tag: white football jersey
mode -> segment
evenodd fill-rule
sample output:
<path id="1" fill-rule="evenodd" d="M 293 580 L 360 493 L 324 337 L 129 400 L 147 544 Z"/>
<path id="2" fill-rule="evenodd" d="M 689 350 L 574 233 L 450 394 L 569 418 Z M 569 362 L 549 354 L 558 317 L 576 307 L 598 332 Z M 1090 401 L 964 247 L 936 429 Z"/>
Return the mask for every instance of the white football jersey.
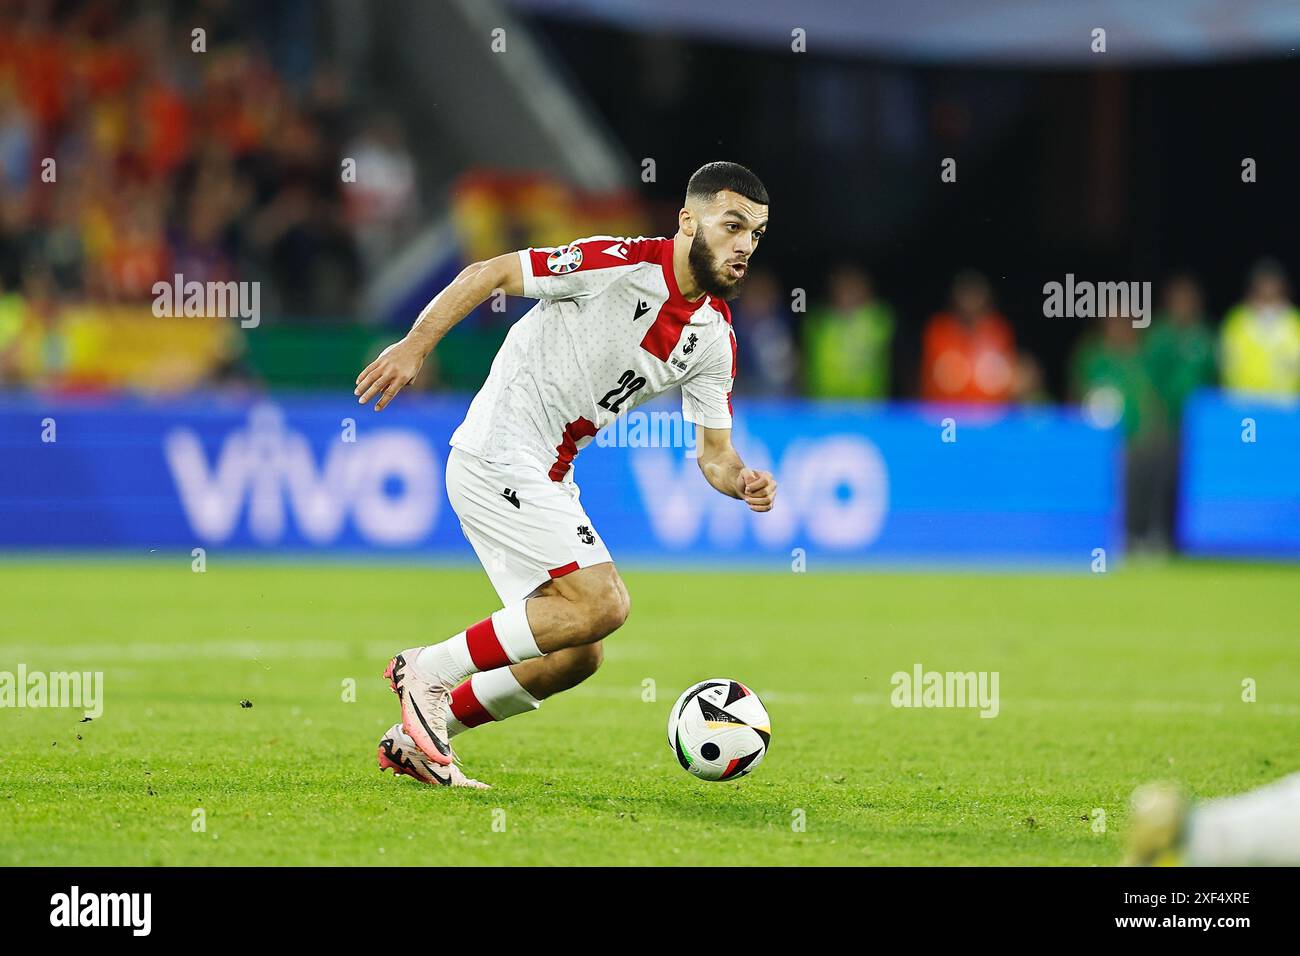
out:
<path id="1" fill-rule="evenodd" d="M 730 428 L 736 345 L 728 305 L 708 294 L 696 303 L 685 300 L 677 287 L 672 262 L 672 238 L 591 237 L 556 248 L 520 250 L 524 295 L 541 300 L 511 328 L 464 420 L 449 443 L 487 461 L 536 463 L 554 482 L 571 478 L 571 465 L 578 452 L 621 414 L 677 386 L 682 388 L 684 419 L 708 428 Z"/>

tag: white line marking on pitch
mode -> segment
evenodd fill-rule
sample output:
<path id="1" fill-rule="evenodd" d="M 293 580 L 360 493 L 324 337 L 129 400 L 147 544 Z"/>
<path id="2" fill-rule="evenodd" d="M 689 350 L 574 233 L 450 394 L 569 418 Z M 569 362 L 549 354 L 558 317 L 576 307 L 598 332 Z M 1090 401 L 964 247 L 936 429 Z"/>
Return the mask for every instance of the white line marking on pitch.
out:
<path id="1" fill-rule="evenodd" d="M 29 667 L 55 663 L 65 668 L 82 667 L 92 663 L 204 660 L 239 660 L 259 665 L 269 660 L 370 658 L 383 661 L 394 652 L 394 641 L 349 644 L 341 641 L 284 640 L 260 641 L 239 640 L 184 643 L 144 642 L 61 646 L 28 644 L 0 645 L 0 668 L 6 662 L 24 661 Z M 1022 697 L 1002 694 L 1002 711 L 1079 709 L 1222 715 L 1238 706 L 1227 702 L 1155 699 L 1094 699 Z M 799 706 L 825 703 L 832 694 L 776 690 L 760 690 L 760 696 L 769 703 Z M 582 685 L 567 692 L 576 696 L 603 699 L 640 699 L 642 688 Z M 1254 703 L 1240 705 L 1273 716 L 1300 717 L 1300 703 Z M 888 706 L 889 694 L 855 693 L 849 698 L 855 706 Z M 620 659 L 643 657 L 647 647 L 621 647 Z"/>
<path id="2" fill-rule="evenodd" d="M 1220 702 L 1165 700 L 1152 699 L 1120 700 L 1058 698 L 1013 698 L 1003 694 L 1002 709 L 1058 710 L 1075 708 L 1092 710 L 1151 711 L 1162 713 L 1193 713 L 1209 715 L 1222 715 L 1228 711 L 1228 705 Z M 754 688 L 765 702 L 775 704 L 802 705 L 824 704 L 836 695 Z M 581 685 L 565 693 L 575 696 L 604 699 L 641 699 L 642 687 L 610 687 Z M 1272 704 L 1255 703 L 1242 705 L 1273 716 L 1300 716 L 1300 704 L 1278 703 Z M 856 706 L 888 706 L 889 694 L 853 693 L 849 699 Z"/>

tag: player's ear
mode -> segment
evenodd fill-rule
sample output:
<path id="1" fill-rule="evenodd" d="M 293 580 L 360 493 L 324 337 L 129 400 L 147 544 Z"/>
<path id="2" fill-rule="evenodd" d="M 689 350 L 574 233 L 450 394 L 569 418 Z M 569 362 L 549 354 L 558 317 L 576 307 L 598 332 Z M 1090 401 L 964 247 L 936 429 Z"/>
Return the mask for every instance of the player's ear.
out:
<path id="1" fill-rule="evenodd" d="M 682 234 L 690 238 L 694 237 L 696 226 L 696 221 L 692 212 L 689 208 L 684 206 L 679 211 L 679 228 Z"/>

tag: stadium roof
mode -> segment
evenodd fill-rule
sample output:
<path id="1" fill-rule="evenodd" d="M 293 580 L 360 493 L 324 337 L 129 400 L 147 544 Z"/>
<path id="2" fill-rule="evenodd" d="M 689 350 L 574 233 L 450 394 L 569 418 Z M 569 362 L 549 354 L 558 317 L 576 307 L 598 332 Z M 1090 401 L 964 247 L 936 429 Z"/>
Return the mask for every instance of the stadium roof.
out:
<path id="1" fill-rule="evenodd" d="M 1293 0 L 1098 0 L 1087 2 L 1057 0 L 890 0 L 886 2 L 852 2 L 845 0 L 653 0 L 509 0 L 520 11 L 607 22 L 628 29 L 788 47 L 793 28 L 805 29 L 808 49 L 916 61 L 1095 66 L 1100 55 L 1092 51 L 1092 31 L 1099 27 L 1106 30 L 1106 58 L 1113 62 L 1150 65 L 1234 58 L 1295 56 L 1300 43 L 1300 4 Z"/>

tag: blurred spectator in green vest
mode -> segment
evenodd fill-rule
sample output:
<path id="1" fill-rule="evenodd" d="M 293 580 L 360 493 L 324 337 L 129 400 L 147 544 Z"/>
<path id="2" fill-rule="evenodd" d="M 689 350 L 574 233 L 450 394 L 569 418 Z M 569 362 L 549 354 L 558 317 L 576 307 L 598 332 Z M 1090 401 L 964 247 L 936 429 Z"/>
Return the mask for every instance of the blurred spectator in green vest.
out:
<path id="1" fill-rule="evenodd" d="M 1135 552 L 1167 550 L 1171 539 L 1171 475 L 1173 458 L 1163 406 L 1144 360 L 1139 335 L 1128 316 L 1119 315 L 1098 319 L 1097 330 L 1085 338 L 1076 350 L 1070 365 L 1071 397 L 1081 405 L 1085 418 L 1098 427 L 1120 426 L 1126 438 L 1126 521 L 1129 546 Z"/>
<path id="2" fill-rule="evenodd" d="M 24 323 L 26 308 L 24 298 L 15 291 L 5 289 L 4 276 L 0 274 L 0 387 L 17 378 L 18 346 Z"/>
<path id="3" fill-rule="evenodd" d="M 1300 313 L 1290 301 L 1287 280 L 1281 265 L 1271 258 L 1256 263 L 1250 274 L 1246 300 L 1230 310 L 1222 325 L 1220 333 L 1223 386 L 1230 390 L 1255 394 L 1290 395 L 1300 393 Z"/>
<path id="4" fill-rule="evenodd" d="M 1128 317 L 1115 316 L 1098 319 L 1094 330 L 1077 346 L 1070 365 L 1071 399 L 1079 402 L 1085 415 L 1092 424 L 1104 427 L 1120 425 L 1127 439 L 1142 439 L 1163 427 L 1162 407 L 1142 355 L 1138 333 Z"/>
<path id="5" fill-rule="evenodd" d="M 1177 435 L 1183 407 L 1188 397 L 1199 388 L 1215 384 L 1216 374 L 1214 337 L 1207 324 L 1200 286 L 1192 276 L 1183 274 L 1172 278 L 1165 287 L 1161 309 L 1156 315 L 1150 329 L 1143 333 L 1143 358 L 1154 388 L 1162 402 L 1170 435 Z"/>
<path id="6" fill-rule="evenodd" d="M 858 266 L 843 265 L 830 275 L 828 305 L 809 314 L 803 324 L 806 391 L 811 397 L 849 399 L 882 399 L 888 396 L 890 384 L 891 343 L 895 327 L 894 316 L 888 305 L 876 298 L 871 277 Z"/>

